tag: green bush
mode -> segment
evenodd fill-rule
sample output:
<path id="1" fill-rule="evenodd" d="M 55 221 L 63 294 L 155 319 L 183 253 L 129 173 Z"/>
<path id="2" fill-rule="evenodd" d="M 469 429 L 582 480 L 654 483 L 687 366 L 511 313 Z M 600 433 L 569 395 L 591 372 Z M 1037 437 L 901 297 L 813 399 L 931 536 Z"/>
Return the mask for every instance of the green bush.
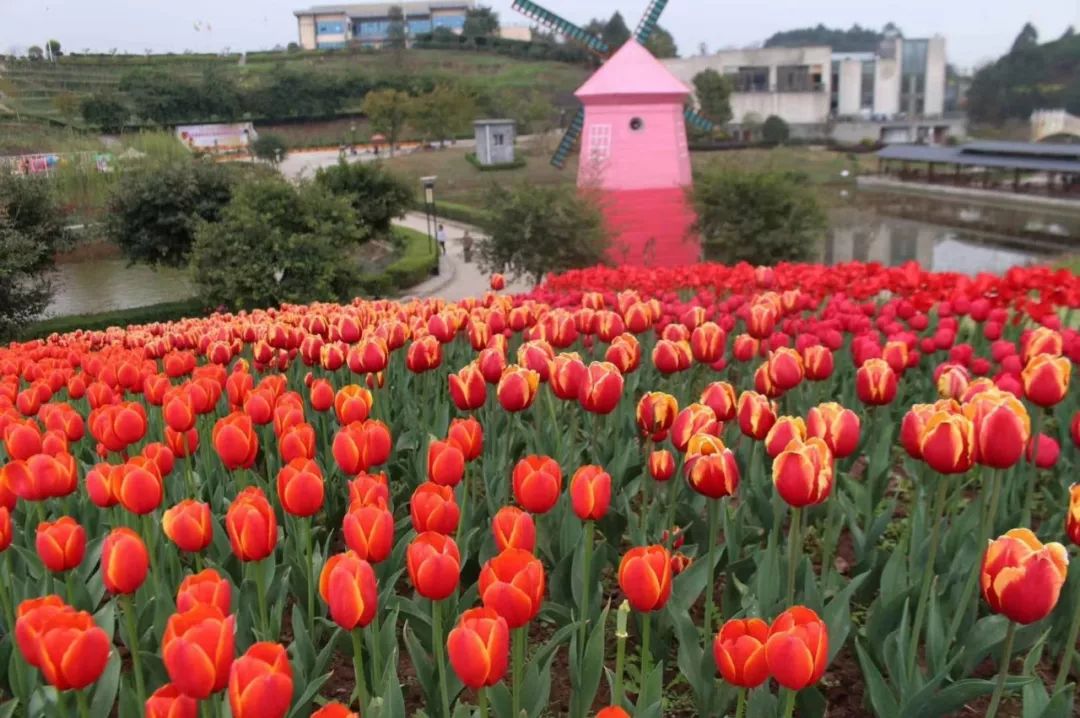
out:
<path id="1" fill-rule="evenodd" d="M 194 161 L 190 158 L 161 164 L 151 164 L 124 174 L 109 198 L 106 234 L 131 262 L 178 267 L 187 265 L 199 221 L 217 221 L 223 208 L 229 202 L 238 173 L 250 170 L 202 161 Z"/>
<path id="2" fill-rule="evenodd" d="M 473 226 L 480 227 L 490 220 L 491 216 L 489 212 L 475 207 L 450 202 L 438 201 L 436 205 L 436 211 L 438 218 L 459 222 Z M 412 210 L 419 212 L 425 212 L 425 206 L 422 199 L 416 199 L 412 204 Z"/>
<path id="3" fill-rule="evenodd" d="M 276 166 L 287 154 L 287 145 L 284 139 L 277 135 L 266 133 L 262 133 L 252 144 L 252 152 L 257 158 Z"/>
<path id="4" fill-rule="evenodd" d="M 9 338 L 15 335 L 21 327 L 38 315 L 47 307 L 52 295 L 49 275 L 54 265 L 54 256 L 57 251 L 66 247 L 70 240 L 64 228 L 64 218 L 47 179 L 31 177 L 16 177 L 0 171 L 0 338 Z"/>
<path id="5" fill-rule="evenodd" d="M 202 221 L 197 228 L 191 258 L 193 278 L 206 305 L 243 309 L 316 301 L 337 301 L 351 297 L 358 278 L 357 268 L 349 253 L 363 238 L 348 200 L 334 195 L 310 181 L 295 186 L 280 176 L 257 179 L 239 184 L 217 223 Z"/>
<path id="6" fill-rule="evenodd" d="M 826 228 L 826 217 L 806 177 L 795 173 L 745 171 L 721 169 L 715 169 L 695 177 L 694 202 L 698 217 L 697 229 L 702 236 L 706 259 L 732 264 L 742 261 L 757 265 L 769 265 L 786 261 L 804 261 L 811 257 Z"/>
<path id="7" fill-rule="evenodd" d="M 422 282 L 429 276 L 438 262 L 438 249 L 425 233 L 402 227 L 393 227 L 393 235 L 402 243 L 402 255 L 382 272 L 363 276 L 360 281 L 360 286 L 363 293 L 373 296 L 386 296 L 409 288 Z"/>
<path id="8" fill-rule="evenodd" d="M 521 169 L 527 165 L 526 159 L 521 156 L 517 156 L 513 162 L 494 165 L 482 165 L 475 153 L 467 153 L 466 160 L 478 170 L 482 172 L 492 172 Z"/>
<path id="9" fill-rule="evenodd" d="M 775 115 L 770 115 L 765 121 L 762 127 L 762 138 L 765 143 L 771 145 L 778 145 L 783 144 L 789 140 L 790 136 L 790 128 L 787 122 L 780 117 Z"/>
<path id="10" fill-rule="evenodd" d="M 399 178 L 388 172 L 379 163 L 348 163 L 342 158 L 337 165 L 319 170 L 315 177 L 316 184 L 349 201 L 357 217 L 365 240 L 385 236 L 389 233 L 393 219 L 402 216 L 409 206 L 413 193 L 412 188 Z"/>

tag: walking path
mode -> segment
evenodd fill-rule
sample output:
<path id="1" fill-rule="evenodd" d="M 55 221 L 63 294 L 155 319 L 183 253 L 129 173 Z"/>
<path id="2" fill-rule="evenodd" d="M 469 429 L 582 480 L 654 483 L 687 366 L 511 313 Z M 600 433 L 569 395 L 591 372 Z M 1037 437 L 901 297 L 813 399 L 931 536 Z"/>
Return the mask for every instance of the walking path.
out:
<path id="1" fill-rule="evenodd" d="M 476 246 L 486 238 L 479 229 L 462 223 L 445 220 L 440 220 L 449 234 L 448 253 L 440 257 L 440 273 L 407 291 L 405 297 L 429 297 L 436 296 L 452 301 L 481 296 L 490 289 L 490 276 L 480 270 L 476 262 Z M 428 223 L 422 213 L 410 212 L 403 218 L 395 221 L 395 225 L 426 233 Z M 531 280 L 510 281 L 509 276 L 503 293 L 512 294 L 528 292 L 533 288 Z M 466 263 L 464 259 L 464 250 L 460 240 L 467 229 L 474 240 L 472 262 Z"/>

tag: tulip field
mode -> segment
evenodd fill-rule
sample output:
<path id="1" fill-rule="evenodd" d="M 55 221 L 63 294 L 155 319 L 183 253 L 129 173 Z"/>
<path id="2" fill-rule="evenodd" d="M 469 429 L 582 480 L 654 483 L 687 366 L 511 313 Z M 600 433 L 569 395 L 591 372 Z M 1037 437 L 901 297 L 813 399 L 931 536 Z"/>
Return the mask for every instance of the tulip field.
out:
<path id="1" fill-rule="evenodd" d="M 203 718 L 474 718 L 849 717 L 1009 716 L 1063 718 L 1074 715 L 1080 624 L 1080 571 L 1069 572 L 1069 555 L 1080 538 L 1080 393 L 1070 379 L 1080 355 L 1080 277 L 1035 267 L 973 277 L 857 263 L 837 266 L 594 268 L 551 277 L 529 295 L 506 296 L 499 274 L 486 295 L 454 304 L 437 299 L 296 306 L 52 337 L 0 348 L 0 716 Z"/>

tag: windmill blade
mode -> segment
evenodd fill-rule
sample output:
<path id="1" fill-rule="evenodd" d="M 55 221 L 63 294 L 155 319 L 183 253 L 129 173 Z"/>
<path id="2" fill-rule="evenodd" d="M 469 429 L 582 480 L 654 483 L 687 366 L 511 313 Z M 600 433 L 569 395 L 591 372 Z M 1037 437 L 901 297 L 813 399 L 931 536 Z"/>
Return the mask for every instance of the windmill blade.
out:
<path id="1" fill-rule="evenodd" d="M 602 55 L 608 54 L 610 48 L 603 40 L 587 32 L 582 28 L 528 0 L 514 0 L 512 8 L 541 25 L 554 31 L 566 37 L 577 41 L 585 45 L 591 50 Z"/>
<path id="2" fill-rule="evenodd" d="M 693 109 L 687 108 L 684 113 L 685 118 L 688 123 L 697 129 L 707 132 L 711 132 L 715 127 L 715 123 L 701 115 Z"/>
<path id="3" fill-rule="evenodd" d="M 574 116 L 556 151 L 551 160 L 551 164 L 559 169 L 564 169 L 566 160 L 574 148 L 581 134 L 583 128 L 585 117 L 585 113 L 584 108 L 580 108 Z"/>
<path id="4" fill-rule="evenodd" d="M 634 37 L 639 43 L 644 45 L 648 40 L 657 26 L 659 18 L 668 3 L 669 0 L 651 0 L 634 33 Z"/>

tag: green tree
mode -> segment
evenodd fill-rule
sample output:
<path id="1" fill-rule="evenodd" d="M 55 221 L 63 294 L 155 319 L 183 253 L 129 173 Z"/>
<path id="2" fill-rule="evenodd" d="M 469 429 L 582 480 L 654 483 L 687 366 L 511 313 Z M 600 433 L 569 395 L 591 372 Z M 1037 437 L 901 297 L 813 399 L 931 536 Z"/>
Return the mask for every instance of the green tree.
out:
<path id="1" fill-rule="evenodd" d="M 43 60 L 45 56 L 43 49 L 39 46 L 33 45 L 28 49 L 27 54 L 29 60 L 34 62 Z"/>
<path id="2" fill-rule="evenodd" d="M 105 226 L 107 236 L 131 262 L 177 267 L 187 265 L 198 221 L 217 221 L 223 208 L 230 200 L 237 175 L 247 169 L 187 159 L 166 164 L 147 166 L 123 174 L 110 195 Z"/>
<path id="3" fill-rule="evenodd" d="M 337 195 L 348 199 L 358 220 L 361 233 L 361 241 L 389 236 L 393 219 L 403 216 L 410 206 L 414 198 L 414 192 L 410 184 L 390 173 L 377 163 L 348 163 L 341 159 L 337 165 L 319 170 L 315 177 L 316 184 Z"/>
<path id="4" fill-rule="evenodd" d="M 762 126 L 762 140 L 768 144 L 777 145 L 785 143 L 790 138 L 790 129 L 788 123 L 780 117 L 776 115 L 771 115 L 765 119 L 765 121 Z"/>
<path id="5" fill-rule="evenodd" d="M 55 60 L 63 55 L 61 43 L 57 40 L 51 39 L 47 41 L 46 46 L 47 52 L 50 59 Z"/>
<path id="6" fill-rule="evenodd" d="M 742 171 L 723 169 L 712 169 L 695 177 L 694 202 L 698 217 L 697 229 L 702 235 L 706 259 L 731 264 L 744 261 L 756 265 L 769 265 L 786 261 L 805 261 L 811 257 L 827 226 L 825 215 L 804 175 L 793 173 Z"/>
<path id="7" fill-rule="evenodd" d="M 876 51 L 884 38 L 884 32 L 891 30 L 900 31 L 891 22 L 880 32 L 856 24 L 847 30 L 828 28 L 822 24 L 810 27 L 778 32 L 767 39 L 764 44 L 765 47 L 801 47 L 817 45 L 830 46 L 834 52 L 871 52 Z"/>
<path id="8" fill-rule="evenodd" d="M 1038 47 L 1039 34 L 1037 30 L 1032 23 L 1027 21 L 1014 41 L 1011 50 L 1013 53 L 1027 49 L 1033 49 Z"/>
<path id="9" fill-rule="evenodd" d="M 243 103 L 241 90 L 231 74 L 226 72 L 222 65 L 216 64 L 210 64 L 205 67 L 202 74 L 201 82 L 198 88 L 199 102 L 199 115 L 205 119 L 218 118 L 224 120 L 232 120 L 241 116 Z"/>
<path id="10" fill-rule="evenodd" d="M 678 58 L 678 48 L 673 36 L 664 28 L 657 26 L 652 32 L 645 44 L 646 48 L 656 57 L 660 59 L 674 58 Z"/>
<path id="11" fill-rule="evenodd" d="M 524 184 L 511 188 L 494 184 L 488 195 L 487 208 L 490 218 L 483 227 L 490 238 L 479 244 L 479 264 L 486 271 L 531 276 L 537 283 L 549 272 L 560 272 L 603 262 L 609 243 L 609 236 L 600 210 L 591 198 L 580 195 L 574 186 L 538 186 Z"/>
<path id="12" fill-rule="evenodd" d="M 282 137 L 268 133 L 261 133 L 253 143 L 251 149 L 256 158 L 266 161 L 275 166 L 286 156 L 288 148 L 286 143 Z"/>
<path id="13" fill-rule="evenodd" d="M 631 38 L 631 32 L 620 12 L 616 11 L 604 26 L 601 36 L 604 41 L 612 51 L 619 49 Z"/>
<path id="14" fill-rule="evenodd" d="M 385 89 L 368 93 L 363 102 L 362 111 L 368 118 L 374 131 L 385 135 L 390 145 L 390 156 L 394 156 L 396 145 L 408 119 L 411 109 L 411 98 L 406 93 L 392 89 Z"/>
<path id="15" fill-rule="evenodd" d="M 702 115 L 719 125 L 727 124 L 732 118 L 732 111 L 730 103 L 730 98 L 732 87 L 730 80 L 713 69 L 706 69 L 695 75 L 692 81 Z"/>
<path id="16" fill-rule="evenodd" d="M 64 228 L 64 218 L 48 179 L 32 177 L 15 177 L 7 173 L 0 173 L 0 338 L 11 339 L 21 327 L 37 316 L 47 307 L 52 295 L 50 275 L 54 265 L 54 254 L 70 245 L 70 239 Z"/>
<path id="17" fill-rule="evenodd" d="M 245 103 L 250 111 L 266 117 L 313 116 L 330 116 L 336 114 L 345 101 L 349 87 L 347 81 L 325 73 L 302 71 L 282 64 L 276 66 L 248 95 Z"/>
<path id="18" fill-rule="evenodd" d="M 80 102 L 79 110 L 85 122 L 106 132 L 113 132 L 120 131 L 129 120 L 131 112 L 128 106 L 116 95 L 109 93 L 98 93 L 83 97 Z"/>
<path id="19" fill-rule="evenodd" d="M 389 8 L 388 13 L 388 18 L 389 22 L 385 44 L 386 48 L 397 49 L 405 49 L 407 42 L 407 29 L 403 11 L 400 6 L 394 5 Z"/>
<path id="20" fill-rule="evenodd" d="M 198 88 L 185 78 L 162 68 L 153 67 L 134 70 L 124 75 L 117 88 L 129 97 L 138 116 L 161 125 L 166 125 L 192 119 L 201 119 L 201 96 Z"/>
<path id="21" fill-rule="evenodd" d="M 498 13 L 488 6 L 479 6 L 467 10 L 462 35 L 467 38 L 473 39 L 483 37 L 498 37 L 500 24 Z"/>
<path id="22" fill-rule="evenodd" d="M 456 86 L 444 83 L 437 86 L 430 92 L 412 99 L 410 107 L 410 122 L 426 139 L 439 141 L 442 146 L 446 140 L 467 132 L 476 116 L 476 104 L 471 94 Z"/>
<path id="23" fill-rule="evenodd" d="M 208 304 L 243 309 L 316 301 L 342 301 L 351 295 L 358 279 L 358 269 L 349 253 L 359 240 L 361 233 L 348 200 L 307 181 L 297 186 L 280 177 L 267 176 L 238 186 L 229 204 L 222 211 L 219 222 L 199 222 L 191 259 L 192 273 L 200 295 Z"/>

